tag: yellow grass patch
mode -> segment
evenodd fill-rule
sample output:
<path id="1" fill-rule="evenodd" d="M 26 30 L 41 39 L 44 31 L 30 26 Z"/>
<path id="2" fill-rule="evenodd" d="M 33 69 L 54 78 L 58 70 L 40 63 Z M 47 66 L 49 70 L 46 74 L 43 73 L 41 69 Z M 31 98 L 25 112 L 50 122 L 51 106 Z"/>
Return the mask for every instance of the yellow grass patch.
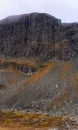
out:
<path id="1" fill-rule="evenodd" d="M 17 112 L 13 113 L 13 112 L 8 111 L 6 112 L 0 112 L 0 125 L 1 127 L 5 127 L 9 126 L 7 127 L 12 128 L 16 127 L 20 128 L 24 127 L 22 128 L 28 128 L 26 127 L 31 128 L 31 127 L 34 128 L 45 128 L 49 127 L 47 128 L 54 127 L 58 127 L 56 126 L 60 127 L 63 126 L 64 122 L 70 121 L 70 119 L 61 117 L 51 117 L 47 115 L 43 114 L 39 114 L 31 113 L 32 114 L 28 113 L 21 113 Z"/>

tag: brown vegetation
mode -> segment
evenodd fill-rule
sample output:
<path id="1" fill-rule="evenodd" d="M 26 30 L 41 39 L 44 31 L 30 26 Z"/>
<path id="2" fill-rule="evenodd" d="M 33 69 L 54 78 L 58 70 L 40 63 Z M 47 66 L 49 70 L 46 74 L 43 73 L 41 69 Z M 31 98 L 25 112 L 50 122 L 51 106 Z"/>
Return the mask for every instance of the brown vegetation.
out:
<path id="1" fill-rule="evenodd" d="M 1 127 L 5 127 L 8 128 L 6 127 L 13 128 L 25 128 L 23 129 L 28 128 L 33 128 L 31 129 L 39 128 L 43 129 L 45 128 L 49 128 L 56 127 L 61 128 L 66 127 L 65 124 L 66 126 L 65 122 L 70 123 L 74 124 L 72 125 L 77 125 L 73 123 L 71 119 L 67 118 L 59 117 L 48 117 L 50 116 L 43 114 L 45 115 L 40 114 L 36 114 L 32 113 L 33 114 L 27 113 L 23 113 L 15 112 L 15 113 L 8 111 L 5 112 L 0 112 L 0 125 Z"/>

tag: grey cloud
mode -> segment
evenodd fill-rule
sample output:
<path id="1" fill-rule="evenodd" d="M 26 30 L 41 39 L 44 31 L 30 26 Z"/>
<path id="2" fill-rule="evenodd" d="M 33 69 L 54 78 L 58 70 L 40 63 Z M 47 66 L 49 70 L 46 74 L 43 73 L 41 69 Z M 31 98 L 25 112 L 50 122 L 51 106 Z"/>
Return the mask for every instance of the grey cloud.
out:
<path id="1" fill-rule="evenodd" d="M 33 12 L 43 12 L 48 13 L 58 18 L 62 19 L 63 22 L 77 22 L 78 20 L 77 11 L 78 13 L 78 0 L 0 0 L 0 19 L 1 19 L 10 15 L 22 14 Z"/>

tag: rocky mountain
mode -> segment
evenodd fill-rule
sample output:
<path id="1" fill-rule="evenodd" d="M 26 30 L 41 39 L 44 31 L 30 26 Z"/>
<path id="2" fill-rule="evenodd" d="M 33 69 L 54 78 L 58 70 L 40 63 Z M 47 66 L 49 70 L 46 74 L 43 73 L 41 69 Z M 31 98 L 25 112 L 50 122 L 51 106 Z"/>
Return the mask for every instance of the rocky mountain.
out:
<path id="1" fill-rule="evenodd" d="M 48 14 L 40 13 L 30 13 L 32 14 L 27 14 L 16 16 L 12 16 L 4 19 L 0 21 L 0 109 L 10 109 L 15 110 L 15 109 L 27 111 L 41 112 L 45 112 L 51 115 L 56 116 L 71 116 L 69 117 L 75 116 L 75 118 L 78 114 L 78 23 L 63 23 L 58 19 Z"/>
<path id="2" fill-rule="evenodd" d="M 10 57 L 23 57 L 28 58 L 35 57 L 41 60 L 50 60 L 54 58 L 58 58 L 60 60 L 70 60 L 73 56 L 74 53 L 77 49 L 77 42 L 78 40 L 77 35 L 78 25 L 77 23 L 69 24 L 64 24 L 60 22 L 62 21 L 48 14 L 40 13 L 30 13 L 32 14 L 27 14 L 15 16 L 11 16 L 4 19 L 0 21 L 0 54 L 1 56 Z"/>

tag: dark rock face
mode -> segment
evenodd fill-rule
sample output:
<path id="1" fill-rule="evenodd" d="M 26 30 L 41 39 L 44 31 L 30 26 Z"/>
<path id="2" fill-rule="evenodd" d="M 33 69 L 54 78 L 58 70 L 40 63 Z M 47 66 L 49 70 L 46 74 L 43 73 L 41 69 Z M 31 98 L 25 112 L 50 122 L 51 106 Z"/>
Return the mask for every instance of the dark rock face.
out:
<path id="1" fill-rule="evenodd" d="M 74 58 L 76 58 L 77 60 L 78 54 L 78 23 L 70 23 L 72 24 L 67 24 L 63 25 L 63 29 L 66 33 L 66 36 L 68 40 L 69 38 L 69 43 L 71 47 L 74 52 L 74 56 L 73 54 Z"/>
<path id="2" fill-rule="evenodd" d="M 62 26 L 61 21 L 62 20 L 57 19 L 54 17 L 50 15 L 42 13 L 30 13 L 32 14 L 28 14 L 17 16 L 12 16 L 0 21 L 0 55 L 4 56 L 15 57 L 26 57 L 24 58 L 36 57 L 40 59 L 41 60 L 47 60 L 51 59 L 56 58 L 59 60 L 66 60 L 66 61 L 71 59 L 73 55 L 73 51 L 72 50 L 78 49 L 78 45 L 77 43 L 78 39 L 77 37 L 78 33 L 77 28 L 78 30 L 78 24 L 71 25 L 71 24 Z M 65 46 L 62 49 L 61 51 L 61 46 Z M 67 43 L 65 45 L 65 43 L 67 39 Z"/>

